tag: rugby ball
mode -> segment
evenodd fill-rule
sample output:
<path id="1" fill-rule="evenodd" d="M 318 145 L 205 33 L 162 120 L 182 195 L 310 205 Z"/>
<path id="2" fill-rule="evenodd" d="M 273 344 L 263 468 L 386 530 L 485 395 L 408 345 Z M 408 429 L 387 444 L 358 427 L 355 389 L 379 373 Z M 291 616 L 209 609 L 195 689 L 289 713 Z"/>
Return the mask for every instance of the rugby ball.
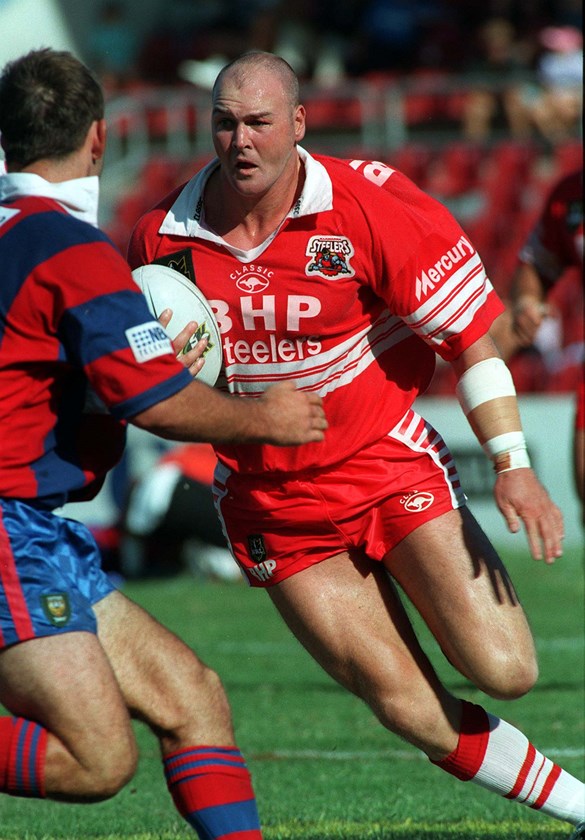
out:
<path id="1" fill-rule="evenodd" d="M 182 274 L 171 267 L 155 264 L 148 264 L 137 268 L 132 271 L 133 278 L 144 294 L 151 313 L 157 318 L 164 309 L 168 308 L 172 310 L 172 317 L 165 330 L 173 340 L 189 321 L 196 321 L 198 325 L 197 331 L 193 334 L 181 352 L 186 354 L 205 334 L 209 340 L 204 352 L 205 364 L 196 378 L 211 386 L 215 385 L 222 366 L 222 347 L 220 331 L 212 308 L 197 286 Z"/>

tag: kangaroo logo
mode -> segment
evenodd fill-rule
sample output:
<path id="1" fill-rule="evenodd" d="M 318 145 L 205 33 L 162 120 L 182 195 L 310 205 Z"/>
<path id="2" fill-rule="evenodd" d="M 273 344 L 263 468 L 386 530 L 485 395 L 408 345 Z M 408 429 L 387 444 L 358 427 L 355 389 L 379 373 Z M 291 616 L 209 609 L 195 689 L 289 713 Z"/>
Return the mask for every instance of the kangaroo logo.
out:
<path id="1" fill-rule="evenodd" d="M 432 493 L 424 491 L 414 491 L 401 499 L 400 502 L 407 511 L 420 513 L 425 510 L 433 504 L 434 500 L 434 496 Z"/>

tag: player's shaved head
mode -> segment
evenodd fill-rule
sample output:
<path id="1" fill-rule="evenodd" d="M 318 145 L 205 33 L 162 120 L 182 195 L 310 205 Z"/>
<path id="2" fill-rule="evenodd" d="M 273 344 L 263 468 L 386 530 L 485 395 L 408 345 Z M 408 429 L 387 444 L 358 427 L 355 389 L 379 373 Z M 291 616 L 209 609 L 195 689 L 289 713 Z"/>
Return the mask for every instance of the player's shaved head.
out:
<path id="1" fill-rule="evenodd" d="M 228 78 L 240 87 L 258 77 L 258 72 L 271 75 L 279 78 L 292 108 L 299 105 L 299 84 L 297 76 L 290 65 L 282 58 L 274 54 L 262 51 L 252 51 L 245 53 L 228 64 L 221 70 L 215 82 L 212 93 L 213 101 L 215 101 L 224 81 Z"/>

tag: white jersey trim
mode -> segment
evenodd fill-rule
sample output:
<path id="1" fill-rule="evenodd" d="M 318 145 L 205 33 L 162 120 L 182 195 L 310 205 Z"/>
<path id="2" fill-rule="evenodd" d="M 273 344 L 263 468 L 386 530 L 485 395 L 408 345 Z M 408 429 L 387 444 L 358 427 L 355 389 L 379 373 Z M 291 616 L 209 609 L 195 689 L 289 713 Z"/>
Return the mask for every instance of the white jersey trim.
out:
<path id="1" fill-rule="evenodd" d="M 226 365 L 225 376 L 231 393 L 261 394 L 272 383 L 293 379 L 301 389 L 314 391 L 322 397 L 352 382 L 383 353 L 412 335 L 411 330 L 398 318 L 390 315 L 385 309 L 373 325 L 364 329 L 327 351 L 286 363 L 275 359 L 275 363 L 241 364 L 234 363 Z"/>
<path id="2" fill-rule="evenodd" d="M 206 225 L 204 217 L 203 198 L 205 186 L 211 174 L 220 164 L 216 157 L 196 174 L 184 187 L 165 217 L 159 229 L 160 234 L 203 239 L 221 245 L 242 263 L 248 263 L 258 259 L 274 239 L 280 229 L 281 225 L 262 243 L 254 249 L 245 250 L 233 247 Z M 333 209 L 333 189 L 331 179 L 325 167 L 317 161 L 304 149 L 298 146 L 297 150 L 300 158 L 304 165 L 306 177 L 302 193 L 283 221 L 289 218 L 297 218 Z"/>
<path id="3" fill-rule="evenodd" d="M 462 333 L 485 303 L 489 294 L 494 288 L 487 277 L 479 255 L 474 254 L 463 266 L 453 273 L 448 284 L 436 290 L 431 297 L 411 314 L 404 317 L 405 322 L 420 336 L 428 342 L 440 345 L 455 333 Z"/>

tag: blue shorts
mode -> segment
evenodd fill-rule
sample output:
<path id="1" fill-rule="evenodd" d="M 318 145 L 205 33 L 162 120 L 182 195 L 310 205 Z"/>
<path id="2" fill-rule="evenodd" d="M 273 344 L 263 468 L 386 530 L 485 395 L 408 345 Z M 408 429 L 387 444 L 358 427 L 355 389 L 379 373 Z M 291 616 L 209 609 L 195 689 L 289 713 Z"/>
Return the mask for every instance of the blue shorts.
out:
<path id="1" fill-rule="evenodd" d="M 101 559 L 99 550 L 89 530 L 81 523 L 66 519 L 22 501 L 3 498 L 0 502 L 0 649 L 30 639 L 77 631 L 97 632 L 97 622 L 92 606 L 116 589 L 101 568 Z"/>

